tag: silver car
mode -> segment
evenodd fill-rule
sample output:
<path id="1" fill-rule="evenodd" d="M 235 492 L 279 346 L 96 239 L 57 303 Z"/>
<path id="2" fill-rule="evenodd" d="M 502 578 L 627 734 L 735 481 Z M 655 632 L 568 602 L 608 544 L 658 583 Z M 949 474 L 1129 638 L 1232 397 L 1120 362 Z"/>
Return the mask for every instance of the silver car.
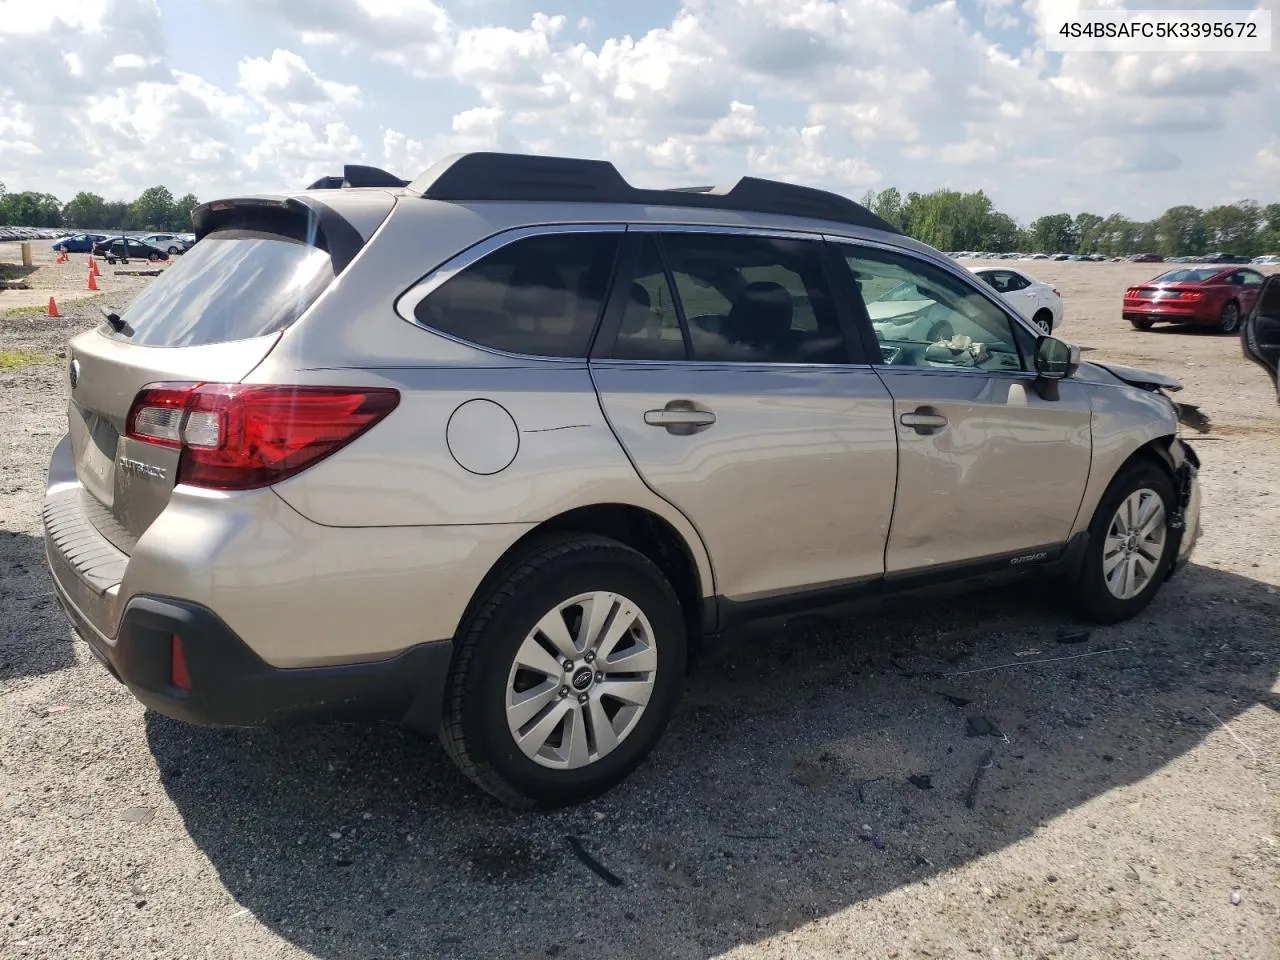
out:
<path id="1" fill-rule="evenodd" d="M 924 586 L 995 576 L 1056 575 L 1087 617 L 1107 623 L 1136 615 L 1192 549 L 1198 534 L 1197 458 L 1178 437 L 1171 379 L 1079 360 L 1079 349 L 1040 333 L 969 272 L 839 195 L 746 177 L 730 189 L 640 190 L 605 162 L 471 153 L 441 163 L 410 184 L 372 168 L 354 168 L 289 195 L 216 200 L 195 211 L 199 243 L 123 311 L 68 345 L 69 432 L 53 452 L 43 513 L 49 568 L 73 624 L 110 671 L 155 711 L 204 725 L 247 725 L 309 717 L 383 717 L 438 735 L 464 772 L 492 795 L 518 807 L 569 804 L 609 788 L 642 762 L 673 712 L 691 652 L 744 624 Z M 871 322 L 867 298 L 904 282 L 944 324 L 945 338 Z"/>

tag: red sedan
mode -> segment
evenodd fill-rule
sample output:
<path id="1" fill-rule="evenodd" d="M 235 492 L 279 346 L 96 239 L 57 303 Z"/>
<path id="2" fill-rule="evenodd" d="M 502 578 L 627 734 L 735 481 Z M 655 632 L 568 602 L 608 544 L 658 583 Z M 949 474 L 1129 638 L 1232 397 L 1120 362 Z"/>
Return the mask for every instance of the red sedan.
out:
<path id="1" fill-rule="evenodd" d="M 1154 323 L 1161 322 L 1212 326 L 1225 333 L 1235 332 L 1255 301 L 1265 278 L 1257 271 L 1247 268 L 1210 266 L 1182 268 L 1169 271 L 1146 283 L 1129 288 L 1124 295 L 1123 316 L 1137 330 L 1149 330 Z"/>

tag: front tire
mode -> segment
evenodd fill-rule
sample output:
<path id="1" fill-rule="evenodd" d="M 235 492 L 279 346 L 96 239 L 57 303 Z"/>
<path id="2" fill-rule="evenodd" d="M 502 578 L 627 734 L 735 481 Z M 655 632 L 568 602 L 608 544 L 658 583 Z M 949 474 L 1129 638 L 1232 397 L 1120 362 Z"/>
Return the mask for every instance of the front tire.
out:
<path id="1" fill-rule="evenodd" d="M 677 595 L 659 569 L 644 556 L 618 542 L 592 535 L 564 535 L 540 541 L 503 569 L 462 623 L 446 692 L 440 740 L 463 773 L 498 800 L 517 808 L 548 808 L 572 804 L 606 791 L 634 770 L 657 742 L 674 709 L 682 687 L 686 655 L 685 625 Z"/>
<path id="2" fill-rule="evenodd" d="M 1076 587 L 1076 603 L 1081 613 L 1093 621 L 1104 624 L 1120 622 L 1134 616 L 1148 605 L 1166 578 L 1172 561 L 1173 539 L 1169 525 L 1175 502 L 1174 488 L 1168 472 L 1150 461 L 1139 460 L 1124 468 L 1115 478 L 1100 502 L 1089 528 L 1088 551 Z"/>

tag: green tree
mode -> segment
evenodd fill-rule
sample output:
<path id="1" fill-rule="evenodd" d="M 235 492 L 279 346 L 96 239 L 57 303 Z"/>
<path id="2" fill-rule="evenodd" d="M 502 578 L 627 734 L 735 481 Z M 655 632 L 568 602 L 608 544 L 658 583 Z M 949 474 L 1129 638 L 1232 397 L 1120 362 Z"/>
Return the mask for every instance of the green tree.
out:
<path id="1" fill-rule="evenodd" d="M 1105 222 L 1104 218 L 1092 213 L 1080 213 L 1075 217 L 1074 226 L 1076 235 L 1078 239 L 1078 252 L 1090 254 L 1098 253 L 1102 226 Z"/>
<path id="2" fill-rule="evenodd" d="M 168 229 L 179 232 L 186 232 L 191 230 L 193 225 L 191 214 L 200 203 L 199 199 L 192 193 L 188 193 L 175 200 L 173 207 L 173 215 Z"/>
<path id="3" fill-rule="evenodd" d="M 1280 255 L 1280 203 L 1271 203 L 1263 207 L 1261 211 L 1262 225 L 1259 232 L 1258 247 L 1262 254 Z M 2 184 L 0 184 L 0 192 L 2 192 Z"/>
<path id="4" fill-rule="evenodd" d="M 85 228 L 100 228 L 107 225 L 106 218 L 107 203 L 102 197 L 94 193 L 80 192 L 63 207 L 63 221 L 66 226 Z"/>
<path id="5" fill-rule="evenodd" d="M 1078 239 L 1074 219 L 1067 213 L 1044 215 L 1031 223 L 1030 230 L 1035 252 L 1047 253 L 1074 252 Z"/>
<path id="6" fill-rule="evenodd" d="M 1239 203 L 1219 206 L 1205 211 L 1203 218 L 1206 241 L 1211 250 L 1237 255 L 1251 256 L 1257 253 L 1259 228 L 1262 220 L 1262 212 L 1255 202 L 1247 200 Z"/>
<path id="7" fill-rule="evenodd" d="M 1205 253 L 1206 232 L 1204 213 L 1194 206 L 1183 205 L 1170 208 L 1156 220 L 1158 252 L 1168 256 L 1175 256 Z"/>
<path id="8" fill-rule="evenodd" d="M 871 208 L 878 216 L 901 229 L 904 225 L 902 221 L 903 203 L 899 191 L 894 187 L 889 187 L 873 197 Z"/>
<path id="9" fill-rule="evenodd" d="M 164 230 L 174 218 L 174 199 L 172 193 L 165 186 L 153 186 L 145 190 L 129 207 L 129 228 L 140 230 Z"/>
<path id="10" fill-rule="evenodd" d="M 57 227 L 62 225 L 62 204 L 54 195 L 25 191 L 18 193 L 6 193 L 0 196 L 0 223 L 16 226 L 49 227 Z"/>

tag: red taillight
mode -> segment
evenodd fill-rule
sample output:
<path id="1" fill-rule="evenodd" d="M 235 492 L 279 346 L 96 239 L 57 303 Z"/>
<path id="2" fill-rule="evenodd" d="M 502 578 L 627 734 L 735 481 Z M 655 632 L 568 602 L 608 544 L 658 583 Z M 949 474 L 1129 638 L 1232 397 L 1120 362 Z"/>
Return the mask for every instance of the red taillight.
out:
<path id="1" fill-rule="evenodd" d="M 397 407 L 400 395 L 395 389 L 294 386 L 266 386 L 247 384 L 158 384 L 143 389 L 135 399 L 127 420 L 127 436 L 138 441 L 182 449 L 177 482 L 208 488 L 238 490 L 263 487 L 293 475 L 342 448 Z"/>
<path id="2" fill-rule="evenodd" d="M 1061 299 L 1061 294 L 1057 288 L 1052 288 L 1052 292 L 1055 297 Z"/>
<path id="3" fill-rule="evenodd" d="M 1127 289 L 1124 295 L 1126 299 L 1133 299 L 1137 297 L 1138 292 L 1137 288 L 1131 288 L 1133 287 Z"/>
<path id="4" fill-rule="evenodd" d="M 171 684 L 178 689 L 186 691 L 191 691 L 191 683 L 181 638 L 176 635 L 171 635 Z"/>

